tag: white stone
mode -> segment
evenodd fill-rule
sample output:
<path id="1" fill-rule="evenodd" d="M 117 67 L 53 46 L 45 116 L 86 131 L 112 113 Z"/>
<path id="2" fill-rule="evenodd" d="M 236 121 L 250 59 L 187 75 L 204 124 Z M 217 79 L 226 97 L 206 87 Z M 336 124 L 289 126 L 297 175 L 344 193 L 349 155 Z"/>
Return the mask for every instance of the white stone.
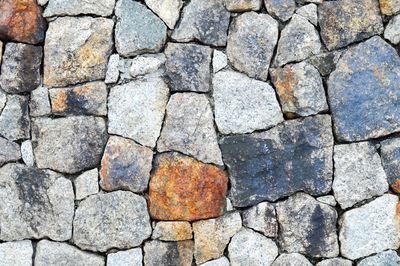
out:
<path id="1" fill-rule="evenodd" d="M 307 258 L 302 255 L 298 253 L 292 253 L 288 254 L 281 254 L 274 262 L 271 266 L 312 266 L 312 265 L 308 260 Z"/>
<path id="2" fill-rule="evenodd" d="M 336 206 L 337 204 L 335 197 L 331 195 L 325 195 L 327 196 L 322 196 L 317 198 L 318 201 L 329 205 L 332 206 Z"/>
<path id="3" fill-rule="evenodd" d="M 396 45 L 400 43 L 400 15 L 397 15 L 390 20 L 385 29 L 384 34 L 384 38 L 388 40 L 393 44 Z"/>
<path id="4" fill-rule="evenodd" d="M 108 62 L 106 75 L 105 82 L 107 84 L 117 83 L 119 76 L 119 68 L 120 56 L 117 54 L 112 54 L 110 57 Z"/>
<path id="5" fill-rule="evenodd" d="M 212 63 L 213 67 L 213 72 L 216 73 L 226 67 L 228 63 L 228 60 L 226 54 L 223 52 L 215 49 L 213 53 L 213 59 Z"/>
<path id="6" fill-rule="evenodd" d="M 315 265 L 317 266 L 351 266 L 353 265 L 352 261 L 346 259 L 340 258 L 334 258 L 330 259 L 327 259 L 320 262 Z"/>
<path id="7" fill-rule="evenodd" d="M 31 140 L 27 140 L 21 143 L 21 152 L 22 158 L 25 164 L 29 166 L 34 166 L 35 162 L 35 160 L 33 152 L 32 144 Z"/>
<path id="8" fill-rule="evenodd" d="M 130 68 L 129 67 L 129 72 L 132 77 L 135 77 L 152 73 L 158 70 L 161 66 L 161 65 L 165 63 L 165 57 L 162 53 L 157 55 L 143 55 L 135 57 L 131 62 L 132 62 Z"/>
<path id="9" fill-rule="evenodd" d="M 358 266 L 391 266 L 400 265 L 400 258 L 397 254 L 396 251 L 390 250 L 388 251 L 382 252 L 370 257 L 368 257 L 360 261 L 357 265 Z"/>
<path id="10" fill-rule="evenodd" d="M 111 253 L 107 255 L 107 266 L 142 266 L 142 263 L 143 257 L 141 248 L 135 248 L 130 250 L 115 252 L 117 253 Z"/>
<path id="11" fill-rule="evenodd" d="M 174 29 L 175 25 L 178 20 L 180 15 L 180 11 L 183 5 L 183 1 L 181 0 L 162 0 L 164 1 L 156 0 L 145 0 L 146 5 L 155 13 L 161 18 L 170 29 Z"/>
<path id="12" fill-rule="evenodd" d="M 33 249 L 32 244 L 30 240 L 24 240 L 20 241 L 0 243 L 0 266 L 31 266 L 32 264 Z"/>
<path id="13" fill-rule="evenodd" d="M 221 257 L 221 258 L 209 261 L 205 263 L 201 264 L 201 266 L 230 266 L 230 264 L 229 260 L 225 257 Z"/>
<path id="14" fill-rule="evenodd" d="M 95 194 L 99 192 L 98 175 L 98 170 L 95 168 L 93 169 L 85 172 L 80 175 L 76 178 L 74 182 L 76 195 L 75 194 L 75 199 L 77 200 L 81 200 L 87 197 L 87 196 Z"/>

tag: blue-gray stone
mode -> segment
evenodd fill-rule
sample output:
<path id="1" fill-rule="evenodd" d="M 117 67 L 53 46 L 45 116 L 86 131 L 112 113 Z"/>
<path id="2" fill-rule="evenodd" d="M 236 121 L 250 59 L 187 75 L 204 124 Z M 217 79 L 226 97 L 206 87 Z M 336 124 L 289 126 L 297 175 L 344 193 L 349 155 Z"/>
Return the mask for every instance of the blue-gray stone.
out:
<path id="1" fill-rule="evenodd" d="M 282 21 L 286 21 L 290 19 L 296 9 L 296 4 L 294 0 L 264 0 L 265 5 L 268 12 L 270 14 L 274 17 Z"/>
<path id="2" fill-rule="evenodd" d="M 382 164 L 387 176 L 388 182 L 391 186 L 394 191 L 398 193 L 400 192 L 400 138 L 392 138 L 394 139 L 389 139 L 381 142 L 381 154 Z"/>

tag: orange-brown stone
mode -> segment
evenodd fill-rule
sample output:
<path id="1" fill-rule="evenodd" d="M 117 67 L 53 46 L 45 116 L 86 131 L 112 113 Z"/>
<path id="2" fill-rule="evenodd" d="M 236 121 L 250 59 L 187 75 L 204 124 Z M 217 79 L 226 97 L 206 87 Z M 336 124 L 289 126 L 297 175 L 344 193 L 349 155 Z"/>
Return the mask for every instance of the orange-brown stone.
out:
<path id="1" fill-rule="evenodd" d="M 182 220 L 191 221 L 216 217 L 222 215 L 224 210 L 228 179 L 227 173 L 214 165 L 202 163 L 190 157 L 181 155 L 176 153 L 161 154 L 157 159 L 155 172 L 151 178 L 149 188 L 149 206 L 150 214 L 154 219 L 163 220 Z"/>

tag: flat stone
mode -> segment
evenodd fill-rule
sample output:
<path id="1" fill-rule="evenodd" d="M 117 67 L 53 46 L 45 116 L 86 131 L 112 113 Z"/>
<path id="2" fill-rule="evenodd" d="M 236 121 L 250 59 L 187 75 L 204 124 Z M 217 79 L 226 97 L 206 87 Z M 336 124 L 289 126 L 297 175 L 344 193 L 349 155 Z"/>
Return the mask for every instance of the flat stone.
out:
<path id="1" fill-rule="evenodd" d="M 218 127 L 219 132 L 223 134 L 238 133 L 249 133 L 257 130 L 271 128 L 279 123 L 283 122 L 283 116 L 273 88 L 268 83 L 252 79 L 243 74 L 232 71 L 222 71 L 214 75 L 213 82 L 213 93 L 214 105 L 215 121 Z"/>
<path id="2" fill-rule="evenodd" d="M 108 132 L 132 139 L 143 145 L 154 147 L 159 136 L 169 95 L 169 90 L 167 86 L 160 77 L 152 79 L 136 80 L 125 84 L 111 88 L 108 100 Z"/>
<path id="3" fill-rule="evenodd" d="M 192 156 L 205 163 L 213 163 L 219 165 L 223 165 L 220 149 L 218 145 L 216 133 L 214 128 L 213 113 L 208 99 L 206 95 L 193 93 L 176 93 L 171 96 L 167 106 L 166 117 L 162 131 L 157 143 L 157 149 L 159 152 L 170 151 L 177 151 Z"/>
<path id="4" fill-rule="evenodd" d="M 62 243 L 45 240 L 41 240 L 36 246 L 35 261 L 35 266 L 60 265 L 80 265 L 101 266 L 105 266 L 105 258 L 96 254 L 89 253 L 84 251 L 82 251 L 75 247 L 66 243 Z"/>
<path id="5" fill-rule="evenodd" d="M 332 51 L 334 52 L 329 52 L 320 54 L 312 57 L 305 61 L 311 64 L 316 68 L 317 68 L 321 75 L 323 76 L 327 76 L 336 69 L 336 65 L 340 58 L 343 52 L 339 51 Z"/>
<path id="6" fill-rule="evenodd" d="M 327 195 L 325 196 L 321 196 L 317 198 L 316 199 L 320 202 L 334 207 L 335 206 L 337 205 L 337 202 L 334 196 L 332 195 Z"/>
<path id="7" fill-rule="evenodd" d="M 193 227 L 195 243 L 195 251 L 194 255 L 197 264 L 200 264 L 210 260 L 218 258 L 223 256 L 224 251 L 230 240 L 232 236 L 233 236 L 241 229 L 242 223 L 240 215 L 238 212 L 232 212 L 218 218 L 205 220 L 200 221 L 193 223 Z"/>
<path id="8" fill-rule="evenodd" d="M 161 53 L 156 55 L 152 54 L 138 56 L 133 59 L 132 62 L 129 72 L 132 77 L 135 77 L 144 75 L 155 72 L 156 71 L 164 64 L 166 59 L 165 58 L 164 54 Z"/>
<path id="9" fill-rule="evenodd" d="M 400 83 L 400 59 L 395 49 L 388 44 L 379 37 L 374 37 L 348 50 L 342 55 L 334 72 L 332 72 L 327 83 L 330 108 L 332 112 L 334 124 L 334 130 L 339 141 L 357 141 L 380 137 L 390 134 L 394 132 L 400 131 L 400 107 L 398 103 L 400 96 L 400 92 L 396 84 Z"/>
<path id="10" fill-rule="evenodd" d="M 34 166 L 35 162 L 35 158 L 34 157 L 32 144 L 31 140 L 27 140 L 21 143 L 21 152 L 22 158 L 24 162 L 27 166 Z"/>
<path id="11" fill-rule="evenodd" d="M 393 139 L 389 139 L 381 142 L 381 158 L 383 167 L 386 173 L 388 182 L 391 187 L 396 193 L 400 193 L 400 138 L 395 138 Z"/>
<path id="12" fill-rule="evenodd" d="M 153 241 L 146 242 L 144 246 L 144 265 L 148 266 L 171 265 L 191 266 L 193 258 L 193 241 L 189 240 L 185 241 L 173 242 L 164 242 L 156 240 L 151 240 Z"/>
<path id="13" fill-rule="evenodd" d="M 4 241 L 10 241 L 31 238 L 37 239 L 47 237 L 53 240 L 60 241 L 65 241 L 70 239 L 72 235 L 72 222 L 74 215 L 74 194 L 72 185 L 70 181 L 59 174 L 48 170 L 43 170 L 19 164 L 7 164 L 0 169 L 0 239 Z"/>
<path id="14" fill-rule="evenodd" d="M 122 249 L 126 249 L 138 246 L 151 235 L 151 227 L 145 199 L 133 193 L 125 191 L 118 191 L 109 193 L 92 195 L 80 202 L 75 214 L 73 225 L 74 229 L 73 236 L 73 243 L 82 249 L 98 252 L 104 252 L 112 248 Z"/>
<path id="15" fill-rule="evenodd" d="M 0 153 L 0 166 L 1 166 L 9 162 L 16 161 L 17 161 L 22 158 L 21 157 L 20 146 L 16 143 L 8 140 L 4 138 L 0 137 L 0 148 L 1 146 Z"/>
<path id="16" fill-rule="evenodd" d="M 156 223 L 156 225 L 153 231 L 152 238 L 153 239 L 157 239 L 165 241 L 176 241 L 189 240 L 193 238 L 191 225 L 189 222 L 179 221 L 161 221 Z"/>
<path id="17" fill-rule="evenodd" d="M 227 45 L 227 55 L 229 60 L 233 67 L 253 78 L 264 80 L 267 80 L 270 63 L 278 38 L 278 22 L 268 15 L 266 14 L 258 14 L 254 12 L 247 12 L 233 19 L 233 21 L 230 27 Z"/>
<path id="18" fill-rule="evenodd" d="M 225 0 L 225 5 L 228 11 L 235 12 L 255 11 L 259 10 L 261 9 L 262 1 L 260 0 Z"/>
<path id="19" fill-rule="evenodd" d="M 398 249 L 400 245 L 400 228 L 399 205 L 398 197 L 394 195 L 386 194 L 361 207 L 350 210 L 344 213 L 341 220 L 339 238 L 341 245 L 341 254 L 347 258 L 353 260 L 389 249 Z"/>
<path id="20" fill-rule="evenodd" d="M 227 35 L 230 19 L 230 14 L 226 9 L 224 5 L 224 0 L 210 0 L 206 1 L 200 0 L 192 0 L 183 8 L 182 17 L 179 24 L 173 32 L 171 38 L 179 42 L 188 42 L 196 40 L 206 45 L 219 46 L 226 46 Z"/>
<path id="21" fill-rule="evenodd" d="M 47 168 L 66 173 L 76 173 L 86 169 L 90 169 L 97 166 L 100 162 L 103 150 L 107 140 L 106 126 L 103 118 L 77 116 L 78 117 L 55 118 L 57 119 L 45 118 L 37 118 L 33 120 L 32 127 L 32 138 L 37 166 L 40 168 Z"/>
<path id="22" fill-rule="evenodd" d="M 23 240 L 21 241 L 10 242 L 0 243 L 0 264 L 5 266 L 9 265 L 18 266 L 32 266 L 33 249 L 32 244 L 30 240 Z"/>
<path id="23" fill-rule="evenodd" d="M 1 66 L 0 86 L 6 93 L 19 93 L 32 91 L 37 88 L 40 83 L 40 67 L 43 54 L 42 47 L 19 43 L 8 43 L 5 47 L 3 58 L 3 62 Z"/>
<path id="24" fill-rule="evenodd" d="M 296 10 L 296 14 L 297 14 L 304 17 L 305 18 L 311 23 L 315 26 L 319 25 L 318 24 L 318 20 L 317 5 L 312 3 L 301 7 Z"/>
<path id="25" fill-rule="evenodd" d="M 209 261 L 205 263 L 201 264 L 201 266 L 230 266 L 230 264 L 229 260 L 225 257 L 221 257 L 221 258 Z"/>
<path id="26" fill-rule="evenodd" d="M 75 199 L 77 200 L 81 200 L 87 197 L 88 196 L 98 193 L 99 192 L 98 175 L 99 177 L 98 170 L 95 168 L 93 169 L 85 172 L 81 174 L 74 180 L 75 190 Z"/>
<path id="27" fill-rule="evenodd" d="M 379 0 L 381 13 L 384 15 L 389 16 L 399 12 L 400 10 L 400 1 L 398 0 Z"/>
<path id="28" fill-rule="evenodd" d="M 180 11 L 183 5 L 183 1 L 181 0 L 168 0 L 164 1 L 152 0 L 145 0 L 146 5 L 155 13 L 161 18 L 170 29 L 174 29 L 175 25 L 178 20 L 180 15 Z"/>
<path id="29" fill-rule="evenodd" d="M 51 114 L 51 107 L 49 97 L 49 92 L 48 88 L 41 86 L 39 86 L 39 87 L 32 91 L 31 94 L 29 106 L 29 113 L 31 117 L 33 117 L 46 116 Z"/>
<path id="30" fill-rule="evenodd" d="M 386 26 L 384 33 L 384 38 L 388 40 L 393 44 L 396 45 L 400 43 L 400 15 L 396 15 L 398 16 L 393 17 Z M 399 2 L 399 7 L 400 5 L 400 0 Z"/>
<path id="31" fill-rule="evenodd" d="M 358 266 L 383 266 L 396 265 L 400 265 L 400 258 L 397 254 L 396 251 L 390 250 L 388 251 L 382 252 L 370 257 L 368 257 L 360 261 L 357 265 Z"/>
<path id="32" fill-rule="evenodd" d="M 114 24 L 113 20 L 104 18 L 80 17 L 60 17 L 55 20 L 50 22 L 46 35 L 46 41 L 44 49 L 44 71 L 43 84 L 49 87 L 60 87 L 73 84 L 97 80 L 105 78 L 108 59 L 112 51 L 113 44 L 112 33 Z"/>
<path id="33" fill-rule="evenodd" d="M 321 29 L 321 38 L 328 49 L 331 50 L 347 46 L 352 43 L 364 40 L 374 35 L 380 35 L 383 31 L 383 25 L 379 10 L 378 2 L 374 0 L 343 0 L 341 1 L 325 1 L 319 6 L 318 11 L 319 24 Z"/>
<path id="34" fill-rule="evenodd" d="M 286 21 L 290 19 L 296 9 L 296 5 L 295 0 L 264 0 L 265 5 L 267 10 L 269 14 L 282 21 Z"/>
<path id="35" fill-rule="evenodd" d="M 376 149 L 372 145 L 367 142 L 361 142 L 357 143 L 337 145 L 334 148 L 334 166 L 335 164 L 334 177 L 332 187 L 335 197 L 342 209 L 346 209 L 363 200 L 382 195 L 388 190 L 388 184 L 385 172 L 382 166 L 380 157 Z"/>
<path id="36" fill-rule="evenodd" d="M 316 266 L 351 266 L 353 265 L 352 261 L 346 259 L 340 258 L 333 258 L 331 259 L 327 259 L 317 263 Z"/>
<path id="37" fill-rule="evenodd" d="M 150 10 L 144 5 L 136 1 L 126 0 L 118 0 L 115 9 L 115 14 L 117 18 L 117 22 L 115 30 L 115 36 L 116 48 L 119 54 L 125 57 L 129 57 L 144 53 L 152 53 L 160 51 L 166 40 L 167 28 L 161 19 L 159 18 Z"/>
<path id="38" fill-rule="evenodd" d="M 177 153 L 165 153 L 157 157 L 155 165 L 155 171 L 151 178 L 149 186 L 149 207 L 151 217 L 158 220 L 180 220 L 191 221 L 216 217 L 222 215 L 224 210 L 228 179 L 227 173 L 216 166 L 200 162 L 190 157 L 181 155 Z"/>
<path id="39" fill-rule="evenodd" d="M 141 248 L 135 248 L 130 250 L 115 252 L 117 253 L 109 253 L 107 256 L 107 266 L 141 266 L 142 264 L 143 257 Z"/>
<path id="40" fill-rule="evenodd" d="M 278 248 L 273 240 L 269 239 L 262 235 L 249 229 L 243 228 L 237 233 L 233 236 L 229 244 L 228 248 L 229 258 L 232 266 L 241 265 L 252 265 L 257 266 L 270 265 L 275 259 L 278 255 Z"/>
<path id="41" fill-rule="evenodd" d="M 315 196 L 327 194 L 331 189 L 333 167 L 332 162 L 333 138 L 331 130 L 331 118 L 327 114 L 300 119 L 287 121 L 275 127 L 268 131 L 246 135 L 229 136 L 221 139 L 220 143 L 225 164 L 229 167 L 231 186 L 230 198 L 234 206 L 241 207 L 251 206 L 266 200 L 273 201 L 290 195 L 298 191 L 304 191 Z"/>
<path id="42" fill-rule="evenodd" d="M 118 81 L 119 75 L 119 66 L 120 58 L 118 54 L 112 54 L 109 58 L 105 80 L 105 83 L 108 84 L 116 83 Z"/>
<path id="43" fill-rule="evenodd" d="M 30 125 L 28 97 L 26 96 L 12 95 L 8 95 L 6 104 L 2 111 L 0 115 L 0 135 L 10 140 L 29 139 L 30 137 Z"/>
<path id="44" fill-rule="evenodd" d="M 290 254 L 281 254 L 274 262 L 271 266 L 312 266 L 312 265 L 307 258 L 302 255 L 298 253 L 292 253 Z"/>
<path id="45" fill-rule="evenodd" d="M 115 4 L 115 0 L 104 0 L 100 1 L 94 0 L 87 0 L 83 1 L 79 0 L 49 0 L 47 6 L 43 15 L 44 17 L 63 16 L 67 16 L 86 15 L 88 14 L 102 16 L 106 17 L 112 15 L 114 6 Z"/>
<path id="46" fill-rule="evenodd" d="M 224 68 L 228 65 L 228 60 L 226 55 L 224 52 L 214 49 L 213 56 L 212 66 L 213 68 L 213 72 L 216 73 Z"/>
<path id="47" fill-rule="evenodd" d="M 254 230 L 263 233 L 266 237 L 276 238 L 278 231 L 278 223 L 276 218 L 276 214 L 275 207 L 271 203 L 263 202 L 243 211 L 242 215 L 243 219 L 243 225 Z"/>

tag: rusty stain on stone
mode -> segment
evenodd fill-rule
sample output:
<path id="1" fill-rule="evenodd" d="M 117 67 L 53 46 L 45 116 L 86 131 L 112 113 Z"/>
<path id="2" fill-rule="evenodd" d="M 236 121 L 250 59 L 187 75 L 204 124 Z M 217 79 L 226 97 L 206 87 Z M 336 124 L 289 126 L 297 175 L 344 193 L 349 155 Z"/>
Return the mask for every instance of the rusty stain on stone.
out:
<path id="1" fill-rule="evenodd" d="M 393 0 L 379 0 L 380 4 L 380 9 L 382 14 L 388 16 L 390 16 L 397 12 L 395 9 L 394 5 Z"/>
<path id="2" fill-rule="evenodd" d="M 399 193 L 400 193 L 400 179 L 397 179 L 392 185 L 391 183 L 391 187 L 394 192 Z"/>
<path id="3" fill-rule="evenodd" d="M 55 112 L 62 112 L 66 110 L 67 108 L 67 94 L 65 90 L 59 90 L 56 95 L 55 100 L 52 101 L 52 111 Z"/>
<path id="4" fill-rule="evenodd" d="M 281 102 L 283 102 L 288 105 L 292 106 L 296 105 L 296 98 L 294 94 L 294 88 L 297 84 L 298 83 L 298 79 L 296 77 L 294 72 L 289 68 L 281 68 L 271 71 L 271 75 L 275 85 L 281 104 L 284 104 Z M 290 113 L 286 113 L 287 117 L 291 118 L 295 117 L 295 115 Z"/>

